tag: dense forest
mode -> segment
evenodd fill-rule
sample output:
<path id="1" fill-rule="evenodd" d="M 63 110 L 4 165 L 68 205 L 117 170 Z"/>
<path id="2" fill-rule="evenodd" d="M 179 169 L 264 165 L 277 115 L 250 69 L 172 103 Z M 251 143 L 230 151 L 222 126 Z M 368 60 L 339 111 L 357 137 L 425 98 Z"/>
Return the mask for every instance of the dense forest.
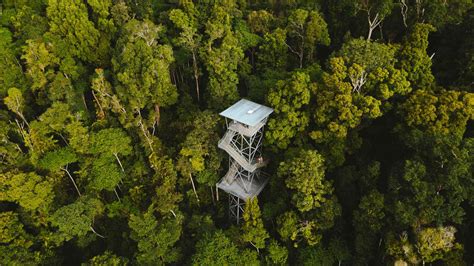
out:
<path id="1" fill-rule="evenodd" d="M 0 9 L 0 265 L 327 265 L 472 265 L 474 259 L 474 7 L 472 0 L 170 0 L 3 0 Z M 226 193 L 217 197 L 216 184 L 228 170 L 228 155 L 216 146 L 226 129 L 225 119 L 218 114 L 243 97 L 274 109 L 265 128 L 263 152 L 270 162 L 264 170 L 271 178 L 258 198 L 248 201 L 240 224 L 229 220 Z"/>

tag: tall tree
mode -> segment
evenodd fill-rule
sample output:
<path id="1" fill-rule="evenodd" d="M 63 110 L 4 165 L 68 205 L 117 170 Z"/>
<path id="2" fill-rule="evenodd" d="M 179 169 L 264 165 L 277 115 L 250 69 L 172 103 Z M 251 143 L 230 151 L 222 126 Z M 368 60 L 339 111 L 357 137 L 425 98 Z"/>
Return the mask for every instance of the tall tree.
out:
<path id="1" fill-rule="evenodd" d="M 160 122 L 160 108 L 175 104 L 178 94 L 175 86 L 171 81 L 169 70 L 169 66 L 174 60 L 172 50 L 170 46 L 165 44 L 160 44 L 159 34 L 165 29 L 162 25 L 155 25 L 152 21 L 146 20 L 144 21 L 132 20 L 125 25 L 120 38 L 118 42 L 116 54 L 112 62 L 117 83 L 116 89 L 117 95 L 124 106 L 128 115 L 128 119 L 134 121 L 133 116 L 137 115 L 140 123 L 145 127 L 149 127 L 154 128 Z M 149 118 L 149 123 L 145 123 L 145 119 L 142 114 L 142 110 L 147 110 Z M 126 121 L 127 126 L 132 121 Z"/>
<path id="2" fill-rule="evenodd" d="M 368 30 L 367 41 L 370 41 L 372 36 L 373 30 L 380 26 L 384 19 L 391 13 L 394 6 L 393 1 L 389 0 L 358 0 L 353 2 L 357 10 L 364 12 L 366 14 L 369 28 Z"/>
<path id="3" fill-rule="evenodd" d="M 243 233 L 242 238 L 244 241 L 249 243 L 253 246 L 259 251 L 259 249 L 265 248 L 265 241 L 269 236 L 268 232 L 265 229 L 261 217 L 260 209 L 258 205 L 258 198 L 253 198 L 246 201 L 245 209 L 243 215 L 244 222 L 242 227 Z"/>
<path id="4" fill-rule="evenodd" d="M 409 80 L 414 89 L 428 89 L 434 86 L 434 77 L 431 71 L 432 62 L 430 57 L 427 53 L 428 43 L 428 36 L 430 32 L 435 31 L 434 27 L 428 24 L 416 24 L 412 29 L 405 41 L 399 53 L 400 60 L 399 64 L 401 69 L 402 69 L 408 73 L 407 79 Z"/>
<path id="5" fill-rule="evenodd" d="M 238 99 L 238 95 L 237 86 L 239 82 L 237 71 L 238 65 L 244 59 L 244 54 L 235 33 L 232 28 L 232 15 L 229 11 L 234 7 L 233 1 L 229 1 L 229 6 L 225 6 L 224 3 L 214 5 L 211 10 L 211 15 L 205 25 L 205 34 L 206 38 L 204 47 L 201 50 L 201 56 L 203 59 L 209 76 L 208 87 L 209 99 L 208 104 L 210 108 L 219 109 L 223 106 L 228 106 Z"/>
<path id="6" fill-rule="evenodd" d="M 291 52 L 298 56 L 299 66 L 301 69 L 303 66 L 305 56 L 311 62 L 314 53 L 315 45 L 320 44 L 328 46 L 330 42 L 330 39 L 326 23 L 319 12 L 315 11 L 310 11 L 302 9 L 297 9 L 292 11 L 288 18 L 287 30 L 288 34 L 293 40 L 294 44 L 287 44 L 288 47 Z"/>
<path id="7" fill-rule="evenodd" d="M 93 226 L 95 217 L 103 213 L 104 209 L 102 202 L 97 199 L 86 197 L 81 197 L 73 203 L 59 208 L 50 218 L 51 224 L 59 229 L 54 239 L 58 245 L 63 241 L 68 241 L 75 237 L 84 237 L 88 232 L 92 232 L 96 235 L 102 238 L 105 237 L 96 232 Z"/>
<path id="8" fill-rule="evenodd" d="M 174 9 L 170 11 L 169 16 L 174 25 L 181 30 L 180 34 L 176 41 L 177 41 L 178 45 L 182 47 L 191 53 L 193 74 L 194 79 L 195 83 L 196 93 L 198 101 L 200 100 L 200 93 L 199 78 L 201 74 L 201 71 L 199 67 L 199 50 L 202 45 L 202 35 L 199 34 L 198 11 L 194 5 L 192 1 L 184 1 L 182 4 L 182 9 Z"/>
<path id="9" fill-rule="evenodd" d="M 0 200 L 5 201 L 15 202 L 25 209 L 33 212 L 38 211 L 45 213 L 47 212 L 54 199 L 54 194 L 53 189 L 54 183 L 50 180 L 39 175 L 33 172 L 28 173 L 18 172 L 7 172 L 5 173 L 0 173 L 0 179 L 2 180 L 2 184 L 0 184 Z"/>
<path id="10" fill-rule="evenodd" d="M 97 59 L 97 47 L 100 34 L 93 23 L 89 18 L 87 6 L 83 1 L 77 0 L 70 1 L 60 0 L 48 0 L 47 15 L 49 19 L 50 32 L 53 36 L 55 42 L 60 42 L 55 45 L 66 45 L 62 47 L 67 49 L 59 52 L 63 54 L 68 53 L 81 59 L 86 61 L 93 62 Z"/>
<path id="11" fill-rule="evenodd" d="M 138 251 L 135 256 L 138 263 L 143 264 L 148 264 L 161 265 L 177 261 L 179 258 L 179 253 L 176 247 L 173 247 L 180 237 L 182 232 L 183 217 L 180 213 L 177 217 L 167 215 L 159 220 L 154 216 L 154 206 L 150 205 L 148 209 L 145 213 L 137 215 L 131 214 L 128 224 L 132 231 L 131 238 L 138 242 Z"/>
<path id="12" fill-rule="evenodd" d="M 308 125 L 309 121 L 309 114 L 304 106 L 309 105 L 311 92 L 315 89 L 315 84 L 311 82 L 308 74 L 301 72 L 294 72 L 289 80 L 282 80 L 278 81 L 274 88 L 270 89 L 267 100 L 270 106 L 274 108 L 277 117 L 270 118 L 268 125 L 268 130 L 266 133 L 266 138 L 270 144 L 272 144 L 281 149 L 285 149 L 291 142 L 294 137 L 299 133 L 304 131 Z"/>

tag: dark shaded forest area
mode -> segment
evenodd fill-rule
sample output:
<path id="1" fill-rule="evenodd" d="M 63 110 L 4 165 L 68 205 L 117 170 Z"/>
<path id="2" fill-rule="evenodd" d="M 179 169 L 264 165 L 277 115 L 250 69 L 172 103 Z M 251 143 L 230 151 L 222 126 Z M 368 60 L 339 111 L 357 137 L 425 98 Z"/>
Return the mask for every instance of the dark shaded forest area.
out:
<path id="1" fill-rule="evenodd" d="M 230 0 L 215 1 L 163 0 L 2 0 L 0 12 L 0 264 L 5 265 L 367 265 L 472 265 L 474 260 L 474 6 L 471 0 Z M 264 153 L 271 163 L 264 169 L 271 179 L 258 198 L 248 201 L 239 226 L 229 220 L 226 193 L 217 198 L 216 184 L 228 170 L 228 156 L 216 146 L 226 129 L 225 120 L 218 114 L 242 97 L 275 109 L 265 128 Z"/>

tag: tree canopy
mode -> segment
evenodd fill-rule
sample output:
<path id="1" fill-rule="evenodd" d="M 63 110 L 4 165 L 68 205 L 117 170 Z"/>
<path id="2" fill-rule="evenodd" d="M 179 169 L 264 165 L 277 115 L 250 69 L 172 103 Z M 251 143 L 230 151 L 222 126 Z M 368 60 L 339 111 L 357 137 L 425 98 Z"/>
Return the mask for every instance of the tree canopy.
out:
<path id="1" fill-rule="evenodd" d="M 474 6 L 473 0 L 274 0 L 270 1 L 242 0 L 200 1 L 184 0 L 3 0 L 0 5 L 0 265 L 425 265 L 473 265 L 474 257 Z M 230 218 L 230 195 L 215 185 L 235 167 L 219 143 L 232 121 L 218 114 L 243 98 L 274 109 L 256 139 L 262 145 L 254 160 L 264 159 L 258 175 L 269 179 L 259 194 L 239 199 L 242 208 L 239 222 Z"/>

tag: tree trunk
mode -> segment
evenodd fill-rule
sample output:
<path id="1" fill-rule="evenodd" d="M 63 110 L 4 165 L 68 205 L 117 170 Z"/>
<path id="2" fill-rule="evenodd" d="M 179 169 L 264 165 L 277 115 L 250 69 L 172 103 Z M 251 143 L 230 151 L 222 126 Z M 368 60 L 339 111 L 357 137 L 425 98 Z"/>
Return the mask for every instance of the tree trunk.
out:
<path id="1" fill-rule="evenodd" d="M 98 236 L 102 238 L 106 238 L 105 237 L 96 232 L 92 226 L 90 226 L 91 231 Z"/>
<path id="2" fill-rule="evenodd" d="M 199 200 L 196 190 L 195 186 L 191 173 L 189 174 L 189 178 L 190 178 L 194 193 L 198 202 L 199 202 Z"/>
<path id="3" fill-rule="evenodd" d="M 124 169 L 122 164 L 119 158 L 117 153 L 114 153 L 114 155 L 116 159 L 119 164 L 122 171 L 124 174 Z"/>
<path id="4" fill-rule="evenodd" d="M 116 189 L 114 187 L 114 192 L 119 202 L 121 202 L 121 200 L 118 194 Z"/>
<path id="5" fill-rule="evenodd" d="M 213 204 L 215 204 L 214 193 L 212 185 L 211 188 L 210 186 L 212 200 Z"/>
<path id="6" fill-rule="evenodd" d="M 79 190 L 77 186 L 75 181 L 67 169 L 67 167 L 65 168 L 61 168 L 61 170 L 65 171 L 69 177 L 73 184 L 79 196 L 83 196 L 82 195 Z"/>
<path id="7" fill-rule="evenodd" d="M 103 118 L 105 118 L 105 113 L 102 106 L 96 96 L 94 90 L 92 90 L 92 93 L 93 97 L 99 108 L 99 112 L 98 117 L 102 119 Z"/>
<path id="8" fill-rule="evenodd" d="M 198 102 L 200 101 L 200 96 L 199 79 L 199 72 L 197 63 L 197 59 L 194 51 L 192 52 L 193 62 L 193 69 L 195 82 L 196 86 L 196 90 Z"/>

